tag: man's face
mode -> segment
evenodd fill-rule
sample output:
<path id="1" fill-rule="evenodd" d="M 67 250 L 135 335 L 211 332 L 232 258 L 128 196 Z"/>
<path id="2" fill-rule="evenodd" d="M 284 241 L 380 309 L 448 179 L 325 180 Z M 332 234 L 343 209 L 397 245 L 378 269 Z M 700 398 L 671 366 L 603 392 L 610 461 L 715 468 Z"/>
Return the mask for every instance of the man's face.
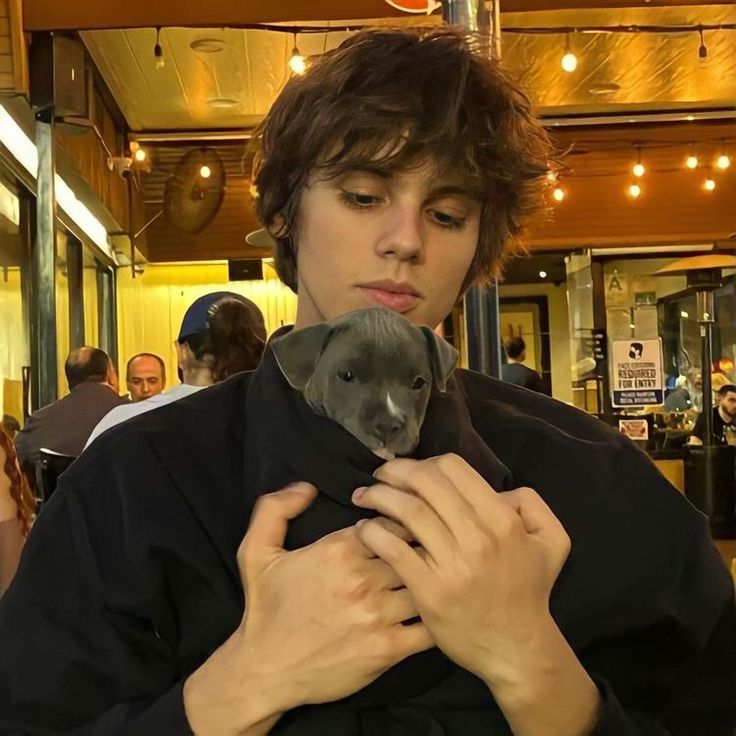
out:
<path id="1" fill-rule="evenodd" d="M 720 399 L 719 405 L 723 413 L 732 418 L 736 418 L 736 392 L 728 391 L 725 396 Z"/>
<path id="2" fill-rule="evenodd" d="M 473 259 L 478 241 L 481 208 L 479 202 L 464 190 L 459 177 L 436 178 L 429 164 L 407 172 L 389 175 L 360 170 L 326 181 L 313 177 L 302 195 L 297 220 L 298 307 L 296 325 L 302 327 L 333 318 L 353 310 L 378 305 L 400 312 L 413 323 L 436 326 L 447 316 L 458 299 L 460 289 Z"/>
<path id="3" fill-rule="evenodd" d="M 149 356 L 139 356 L 133 360 L 130 365 L 127 377 L 127 387 L 132 401 L 137 402 L 151 397 L 162 392 L 165 387 L 161 366 L 157 360 Z"/>

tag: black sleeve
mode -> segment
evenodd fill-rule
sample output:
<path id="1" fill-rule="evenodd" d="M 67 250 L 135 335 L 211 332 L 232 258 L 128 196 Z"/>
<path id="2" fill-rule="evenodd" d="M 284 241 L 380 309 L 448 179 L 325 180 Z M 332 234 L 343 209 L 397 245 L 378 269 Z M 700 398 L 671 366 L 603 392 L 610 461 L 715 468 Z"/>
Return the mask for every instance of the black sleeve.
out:
<path id="1" fill-rule="evenodd" d="M 594 736 L 733 736 L 736 732 L 736 598 L 730 576 L 711 542 L 703 535 L 688 551 L 680 574 L 677 595 L 678 608 L 671 610 L 658 626 L 628 636 L 629 642 L 609 642 L 608 647 L 617 649 L 614 655 L 609 654 L 604 668 L 611 679 L 597 678 L 595 662 L 588 667 L 601 692 L 601 708 Z"/>
<path id="2" fill-rule="evenodd" d="M 178 670 L 174 653 L 156 629 L 156 612 L 166 605 L 159 592 L 166 587 L 156 561 L 141 559 L 131 530 L 145 521 L 131 516 L 130 510 L 122 507 L 113 487 L 92 488 L 98 499 L 82 498 L 67 476 L 31 531 L 16 579 L 0 602 L 0 734 L 133 734 L 140 736 L 191 734 L 182 703 L 183 673 Z M 152 480 L 171 507 L 171 494 L 166 495 L 165 474 L 151 469 Z M 85 478 L 92 486 L 107 476 L 87 464 Z M 70 473 L 78 481 L 82 473 Z M 149 601 L 148 610 L 139 601 Z"/>

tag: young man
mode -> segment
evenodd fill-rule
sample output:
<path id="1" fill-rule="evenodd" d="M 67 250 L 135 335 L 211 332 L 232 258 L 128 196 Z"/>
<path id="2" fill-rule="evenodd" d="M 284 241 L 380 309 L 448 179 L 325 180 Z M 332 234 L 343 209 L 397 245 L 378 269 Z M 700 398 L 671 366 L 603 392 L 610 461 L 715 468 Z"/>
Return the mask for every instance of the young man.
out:
<path id="1" fill-rule="evenodd" d="M 717 395 L 717 403 L 712 409 L 712 433 L 717 443 L 726 443 L 726 431 L 736 431 L 736 385 L 726 384 L 719 388 Z M 703 445 L 705 437 L 705 419 L 702 411 L 697 418 L 691 437 L 689 439 L 689 445 Z"/>
<path id="2" fill-rule="evenodd" d="M 466 371 L 458 371 L 445 394 L 432 396 L 416 456 L 383 463 L 340 426 L 314 414 L 285 381 L 269 348 L 259 369 L 121 425 L 105 435 L 69 470 L 33 533 L 13 586 L 0 605 L 0 730 L 26 732 L 273 734 L 292 736 L 477 735 L 728 734 L 733 724 L 735 605 L 730 578 L 708 538 L 705 521 L 628 441 L 581 412 Z M 384 304 L 419 324 L 438 325 L 470 283 L 494 269 L 539 197 L 549 150 L 525 99 L 492 62 L 473 55 L 462 38 L 445 29 L 422 34 L 385 31 L 359 35 L 285 88 L 258 134 L 259 214 L 276 239 L 279 274 L 298 294 L 297 330 L 366 305 Z"/>
<path id="3" fill-rule="evenodd" d="M 126 367 L 126 384 L 131 402 L 139 402 L 161 393 L 165 388 L 166 384 L 165 365 L 160 356 L 150 353 L 139 353 L 130 358 Z"/>

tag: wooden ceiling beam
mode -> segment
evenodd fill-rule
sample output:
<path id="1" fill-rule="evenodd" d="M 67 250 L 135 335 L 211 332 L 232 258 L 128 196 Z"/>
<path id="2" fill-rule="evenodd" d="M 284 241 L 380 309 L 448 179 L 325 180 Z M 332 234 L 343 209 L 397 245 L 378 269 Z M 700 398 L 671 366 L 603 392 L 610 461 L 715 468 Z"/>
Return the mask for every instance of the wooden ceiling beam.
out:
<path id="1" fill-rule="evenodd" d="M 23 0 L 25 31 L 66 30 L 97 30 L 144 27 L 239 27 L 262 23 L 343 20 L 364 20 L 380 18 L 407 18 L 408 14 L 396 10 L 382 0 L 352 0 L 348 3 L 331 0 L 311 0 L 308 4 L 301 0 L 249 0 L 211 0 L 207 2 L 182 2 L 178 0 L 130 0 L 114 3 L 74 0 L 64 3 L 55 3 L 48 0 Z M 629 7 L 650 7 L 713 5 L 728 5 L 734 0 L 591 0 L 503 0 L 502 12 L 514 12 L 575 9 L 611 9 Z"/>

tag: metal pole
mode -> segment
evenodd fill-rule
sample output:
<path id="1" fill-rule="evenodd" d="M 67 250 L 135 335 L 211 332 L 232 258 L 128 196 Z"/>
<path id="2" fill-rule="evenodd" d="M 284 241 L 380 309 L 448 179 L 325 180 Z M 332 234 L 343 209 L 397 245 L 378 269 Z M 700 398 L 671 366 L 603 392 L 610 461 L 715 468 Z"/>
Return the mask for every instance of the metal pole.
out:
<path id="1" fill-rule="evenodd" d="M 55 152 L 53 122 L 51 118 L 36 118 L 36 143 L 38 158 L 36 211 L 36 238 L 33 250 L 33 273 L 37 328 L 35 333 L 37 364 L 36 368 L 38 379 L 35 383 L 38 393 L 33 405 L 44 406 L 56 400 L 57 396 L 57 342 L 55 288 L 56 230 L 55 170 Z"/>
<path id="2" fill-rule="evenodd" d="M 703 417 L 704 422 L 703 445 L 714 446 L 713 427 L 712 379 L 711 374 L 712 352 L 712 331 L 715 318 L 714 312 L 715 308 L 713 291 L 698 291 L 696 294 L 698 318 L 702 342 L 701 373 Z"/>
<path id="3" fill-rule="evenodd" d="M 465 296 L 464 301 L 469 368 L 496 377 L 500 377 L 501 369 L 501 347 L 498 285 L 497 281 L 490 287 L 472 287 Z M 479 0 L 442 0 L 442 15 L 445 23 L 482 36 L 484 51 L 496 58 L 500 58 L 500 6 L 498 0 L 490 3 Z"/>

